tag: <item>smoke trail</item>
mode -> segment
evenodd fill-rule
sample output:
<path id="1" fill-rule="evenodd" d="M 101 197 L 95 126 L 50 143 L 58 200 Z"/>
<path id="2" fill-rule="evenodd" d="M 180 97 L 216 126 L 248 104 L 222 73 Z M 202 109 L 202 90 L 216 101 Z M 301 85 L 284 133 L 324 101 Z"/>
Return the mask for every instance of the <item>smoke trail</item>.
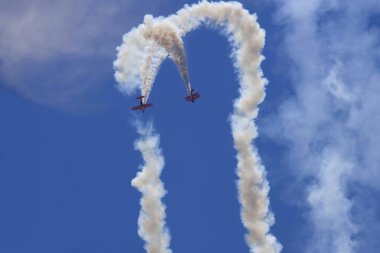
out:
<path id="1" fill-rule="evenodd" d="M 159 145 L 159 136 L 154 132 L 152 124 L 143 125 L 139 122 L 135 123 L 138 133 L 142 136 L 135 143 L 135 149 L 140 151 L 143 157 L 144 163 L 141 167 L 140 165 L 141 170 L 133 180 L 131 184 L 143 194 L 140 203 L 141 209 L 138 221 L 139 227 L 138 234 L 146 241 L 145 248 L 148 253 L 169 253 L 173 252 L 169 249 L 170 237 L 169 232 L 165 223 L 165 205 L 160 201 L 166 193 L 164 186 L 160 179 L 160 175 L 164 165 L 164 160 Z"/>
<path id="2" fill-rule="evenodd" d="M 128 33 L 123 36 L 123 44 L 117 48 L 118 52 L 117 58 L 114 63 L 115 73 L 115 78 L 119 84 L 119 89 L 124 93 L 131 94 L 140 84 L 142 94 L 146 101 L 149 96 L 152 86 L 160 65 L 167 55 L 174 61 L 178 68 L 187 90 L 190 94 L 191 88 L 186 61 L 186 57 L 180 31 L 176 25 L 166 19 L 159 18 L 155 19 L 150 15 L 144 16 L 144 23 L 133 29 Z"/>
<path id="3" fill-rule="evenodd" d="M 144 103 L 146 103 L 148 99 L 156 76 L 160 66 L 163 61 L 167 56 L 167 52 L 163 48 L 159 46 L 155 43 L 152 43 L 152 45 L 148 47 L 147 53 L 146 54 L 147 56 L 143 66 L 141 76 L 143 76 L 143 78 L 141 86 L 141 93 L 144 97 Z"/>
<path id="4" fill-rule="evenodd" d="M 186 66 L 182 40 L 180 38 L 203 23 L 208 22 L 224 27 L 233 49 L 232 54 L 239 78 L 240 86 L 239 92 L 240 96 L 234 103 L 234 111 L 231 117 L 231 124 L 234 146 L 237 151 L 237 166 L 239 201 L 241 205 L 241 219 L 248 232 L 246 240 L 252 252 L 259 253 L 271 253 L 280 252 L 282 247 L 268 230 L 274 222 L 274 216 L 269 210 L 269 200 L 268 196 L 269 186 L 266 177 L 266 172 L 255 149 L 252 145 L 253 140 L 257 137 L 257 129 L 253 121 L 258 116 L 258 106 L 263 100 L 265 96 L 265 86 L 268 82 L 263 76 L 260 65 L 264 57 L 260 55 L 264 44 L 265 31 L 261 29 L 256 21 L 256 15 L 251 15 L 238 2 L 222 2 L 212 3 L 205 1 L 191 6 L 186 6 L 176 14 L 164 19 L 160 18 L 154 19 L 150 16 L 146 16 L 145 23 L 133 30 L 124 37 L 124 42 L 118 49 L 118 58 L 114 64 L 116 72 L 115 77 L 123 90 L 128 90 L 125 77 L 134 72 L 128 68 L 136 68 L 136 65 L 129 66 L 130 59 L 124 60 L 130 49 L 128 42 L 133 42 L 136 38 L 153 39 L 168 52 L 170 57 L 180 66 Z M 145 55 L 141 50 L 140 58 L 149 60 L 151 56 Z"/>
<path id="5" fill-rule="evenodd" d="M 144 19 L 145 24 L 147 25 L 147 29 L 144 31 L 144 35 L 147 40 L 153 40 L 159 45 L 166 50 L 170 58 L 174 61 L 178 68 L 188 91 L 190 94 L 191 87 L 190 87 L 188 71 L 186 61 L 186 56 L 182 40 L 180 36 L 180 32 L 177 26 L 168 20 L 165 19 L 161 20 L 155 21 L 153 17 L 147 14 Z"/>

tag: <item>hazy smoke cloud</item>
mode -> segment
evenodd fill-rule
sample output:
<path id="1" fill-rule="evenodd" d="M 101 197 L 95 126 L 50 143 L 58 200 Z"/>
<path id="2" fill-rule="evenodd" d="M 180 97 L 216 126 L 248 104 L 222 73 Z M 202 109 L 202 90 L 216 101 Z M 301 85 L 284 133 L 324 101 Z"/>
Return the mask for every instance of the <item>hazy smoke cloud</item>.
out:
<path id="1" fill-rule="evenodd" d="M 371 0 L 367 1 L 329 1 L 323 0 L 305 1 L 282 1 L 276 19 L 284 28 L 283 46 L 294 65 L 289 64 L 286 71 L 292 79 L 294 95 L 280 105 L 278 112 L 267 127 L 273 126 L 274 138 L 276 142 L 282 141 L 289 151 L 286 158 L 299 182 L 308 182 L 303 191 L 310 208 L 309 216 L 312 227 L 313 235 L 307 235 L 310 239 L 303 252 L 371 252 L 380 245 L 375 238 L 372 227 L 379 226 L 374 217 L 370 218 L 369 209 L 379 208 L 377 203 L 366 204 L 367 208 L 359 207 L 365 202 L 363 193 L 371 188 L 379 190 L 379 173 L 379 157 L 374 151 L 380 149 L 379 128 L 374 126 L 380 123 L 380 111 L 376 101 L 380 100 L 380 78 L 378 73 L 379 27 L 371 21 L 373 17 L 379 17 L 380 2 Z M 367 220 L 366 225 L 357 221 Z"/>

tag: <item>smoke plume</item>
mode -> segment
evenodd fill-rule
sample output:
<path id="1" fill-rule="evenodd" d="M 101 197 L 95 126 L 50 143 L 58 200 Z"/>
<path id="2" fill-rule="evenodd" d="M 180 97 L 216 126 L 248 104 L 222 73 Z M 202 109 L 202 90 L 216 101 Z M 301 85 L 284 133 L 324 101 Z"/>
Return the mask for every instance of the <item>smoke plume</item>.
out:
<path id="1" fill-rule="evenodd" d="M 129 92 L 136 86 L 129 81 L 136 77 L 141 80 L 154 80 L 152 74 L 156 74 L 159 66 L 155 65 L 151 71 L 146 66 L 158 55 L 158 62 L 162 62 L 163 53 L 154 53 L 150 50 L 146 50 L 147 46 L 152 45 L 152 41 L 166 50 L 170 57 L 177 65 L 186 84 L 188 80 L 186 62 L 182 38 L 188 32 L 193 30 L 203 23 L 209 23 L 222 28 L 232 46 L 232 57 L 238 74 L 240 86 L 239 91 L 240 97 L 234 101 L 234 109 L 230 119 L 235 148 L 237 152 L 237 170 L 238 180 L 237 184 L 239 199 L 241 206 L 241 220 L 247 230 L 246 241 L 252 253 L 273 253 L 280 252 L 282 247 L 269 230 L 274 221 L 274 217 L 269 208 L 269 185 L 266 179 L 266 171 L 252 143 L 258 134 L 254 121 L 258 114 L 258 105 L 264 100 L 267 81 L 263 76 L 260 65 L 264 57 L 260 54 L 264 44 L 265 31 L 258 26 L 256 15 L 252 15 L 237 2 L 211 2 L 204 1 L 191 6 L 186 6 L 175 14 L 166 18 L 154 18 L 150 16 L 145 16 L 144 23 L 125 35 L 123 44 L 118 48 L 118 59 L 113 63 L 116 71 L 115 76 L 121 90 Z M 143 92 L 150 91 L 151 87 L 144 86 Z M 135 57 L 139 57 L 134 61 L 130 59 Z M 141 76 L 135 76 L 140 71 Z M 189 83 L 186 88 L 190 91 Z M 142 61 L 141 65 L 135 64 Z"/>
<path id="2" fill-rule="evenodd" d="M 159 136 L 154 132 L 152 124 L 143 125 L 140 121 L 135 124 L 138 132 L 141 136 L 135 143 L 135 149 L 141 152 L 144 162 L 144 164 L 140 166 L 141 170 L 133 180 L 131 184 L 142 193 L 142 197 L 140 201 L 141 209 L 138 221 L 139 227 L 138 234 L 146 241 L 145 248 L 148 253 L 169 253 L 173 252 L 169 249 L 170 237 L 169 232 L 165 224 L 165 206 L 161 200 L 166 193 L 164 186 L 160 179 L 160 175 L 164 165 L 164 159 L 161 151 L 159 147 Z"/>
<path id="3" fill-rule="evenodd" d="M 159 46 L 154 42 L 152 42 L 152 45 L 148 46 L 147 49 L 147 58 L 142 69 L 142 73 L 143 79 L 141 85 L 141 93 L 144 97 L 144 103 L 146 103 L 149 97 L 150 92 L 152 88 L 153 84 L 154 81 L 160 66 L 163 61 L 167 56 L 168 55 L 166 51 L 166 50 Z"/>
<path id="4" fill-rule="evenodd" d="M 189 81 L 188 68 L 187 70 L 186 57 L 183 42 L 180 36 L 180 32 L 177 26 L 168 20 L 164 20 L 155 22 L 152 16 L 147 15 L 144 19 L 147 28 L 144 35 L 148 40 L 152 40 L 154 41 L 168 52 L 169 56 L 174 62 L 177 65 L 184 82 L 189 93 L 191 89 Z"/>

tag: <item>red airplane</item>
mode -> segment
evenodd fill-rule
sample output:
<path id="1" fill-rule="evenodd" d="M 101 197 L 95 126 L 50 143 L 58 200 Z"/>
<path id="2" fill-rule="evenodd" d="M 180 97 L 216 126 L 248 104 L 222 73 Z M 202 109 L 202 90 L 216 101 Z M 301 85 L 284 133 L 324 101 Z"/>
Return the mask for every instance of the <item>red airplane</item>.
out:
<path id="1" fill-rule="evenodd" d="M 198 92 L 194 93 L 193 94 L 194 90 L 195 89 L 191 89 L 190 95 L 185 97 L 186 101 L 194 103 L 194 101 L 200 97 L 200 94 Z"/>
<path id="2" fill-rule="evenodd" d="M 144 114 L 144 110 L 149 107 L 153 106 L 153 104 L 143 103 L 142 99 L 146 96 L 140 96 L 135 99 L 138 99 L 140 100 L 140 105 L 132 108 L 130 109 L 135 110 L 141 110 Z"/>

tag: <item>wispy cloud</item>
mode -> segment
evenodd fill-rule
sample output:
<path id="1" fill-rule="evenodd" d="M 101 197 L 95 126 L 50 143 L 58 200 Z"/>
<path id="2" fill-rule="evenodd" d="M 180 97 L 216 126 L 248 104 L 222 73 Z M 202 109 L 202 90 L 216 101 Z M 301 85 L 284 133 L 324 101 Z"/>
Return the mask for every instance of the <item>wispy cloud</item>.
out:
<path id="1" fill-rule="evenodd" d="M 364 215 L 357 211 L 364 202 L 361 188 L 368 187 L 378 191 L 380 187 L 377 183 L 380 178 L 380 158 L 376 153 L 380 146 L 380 128 L 376 127 L 380 122 L 380 110 L 378 104 L 380 100 L 380 82 L 378 53 L 380 48 L 379 37 L 380 27 L 371 21 L 372 16 L 379 15 L 380 5 L 379 1 L 327 1 L 323 0 L 303 1 L 282 1 L 276 16 L 276 22 L 284 26 L 284 46 L 293 65 L 288 65 L 288 72 L 293 84 L 290 88 L 294 90 L 295 96 L 288 98 L 280 107 L 270 123 L 277 127 L 272 129 L 276 141 L 280 141 L 287 147 L 290 164 L 297 178 L 307 182 L 305 201 L 310 209 L 309 215 L 314 233 L 305 252 L 370 252 L 366 245 L 372 238 L 362 231 L 373 229 L 368 220 L 359 219 Z M 376 208 L 377 203 L 371 203 L 371 209 Z"/>
<path id="2" fill-rule="evenodd" d="M 92 0 L 76 1 L 71 0 L 65 1 L 44 1 L 40 0 L 32 1 L 22 0 L 18 1 L 7 1 L 0 4 L 0 72 L 5 85 L 16 90 L 25 96 L 37 102 L 54 106 L 66 106 L 90 87 L 98 85 L 102 82 L 101 78 L 106 73 L 112 76 L 112 62 L 116 47 L 120 42 L 121 35 L 136 22 L 141 19 L 143 13 L 156 5 L 152 4 L 146 5 L 143 9 L 133 1 L 96 1 Z"/>

